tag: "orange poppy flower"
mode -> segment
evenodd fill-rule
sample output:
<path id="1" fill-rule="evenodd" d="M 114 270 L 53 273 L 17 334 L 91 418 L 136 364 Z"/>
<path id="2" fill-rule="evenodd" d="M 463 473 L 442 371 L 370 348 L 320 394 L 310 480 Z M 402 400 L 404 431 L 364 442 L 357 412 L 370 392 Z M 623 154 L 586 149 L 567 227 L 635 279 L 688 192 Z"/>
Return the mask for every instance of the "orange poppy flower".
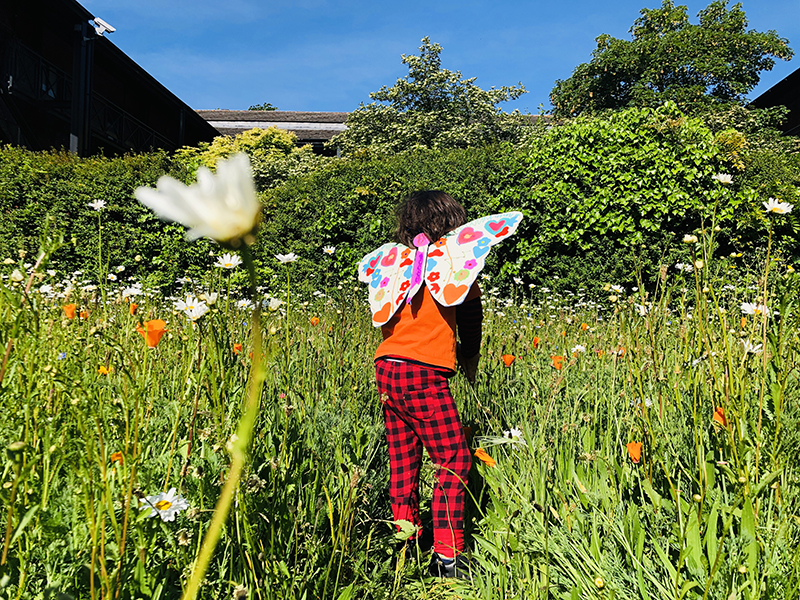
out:
<path id="1" fill-rule="evenodd" d="M 581 328 L 584 332 L 585 331 L 589 328 L 588 324 L 584 323 L 581 324 Z"/>
<path id="2" fill-rule="evenodd" d="M 727 427 L 727 421 L 723 407 L 717 407 L 713 415 L 712 420 L 717 423 L 723 427 Z"/>
<path id="3" fill-rule="evenodd" d="M 77 307 L 76 304 L 73 303 L 62 306 L 63 310 L 67 319 L 74 319 Z"/>
<path id="4" fill-rule="evenodd" d="M 311 326 L 316 326 L 319 324 L 320 320 L 317 316 L 315 316 L 310 319 Z"/>
<path id="5" fill-rule="evenodd" d="M 642 442 L 629 442 L 626 446 L 627 451 L 630 458 L 633 463 L 639 463 L 641 459 L 641 454 Z"/>
<path id="6" fill-rule="evenodd" d="M 566 330 L 564 330 L 563 332 L 562 330 L 561 336 L 564 337 L 566 336 Z"/>
<path id="7" fill-rule="evenodd" d="M 533 339 L 533 344 L 534 348 L 538 348 L 538 346 L 540 342 L 540 338 L 536 336 Z"/>
<path id="8" fill-rule="evenodd" d="M 138 304 L 134 303 L 130 303 L 129 307 L 130 315 L 135 315 L 138 308 Z"/>
<path id="9" fill-rule="evenodd" d="M 740 324 L 741 328 L 745 328 L 747 324 L 747 320 L 746 317 L 741 317 L 740 322 Z"/>
<path id="10" fill-rule="evenodd" d="M 496 462 L 486 451 L 481 448 L 477 448 L 474 454 L 474 456 L 480 460 L 485 464 L 490 467 L 494 467 L 496 464 Z"/>
<path id="11" fill-rule="evenodd" d="M 234 343 L 233 346 L 233 352 L 236 354 L 240 354 L 243 348 L 243 344 L 241 343 Z"/>
<path id="12" fill-rule="evenodd" d="M 514 355 L 510 354 L 503 354 L 502 357 L 503 362 L 506 367 L 510 367 L 513 362 L 514 362 L 516 357 Z"/>
<path id="13" fill-rule="evenodd" d="M 558 355 L 554 355 L 556 356 L 551 356 L 552 366 L 557 370 L 561 370 L 565 363 L 565 357 Z"/>
<path id="14" fill-rule="evenodd" d="M 620 357 L 624 356 L 626 351 L 624 347 L 620 346 L 619 346 L 615 354 Z"/>
<path id="15" fill-rule="evenodd" d="M 113 372 L 113 367 L 106 367 L 105 365 L 101 365 L 98 370 L 99 375 L 107 375 Z"/>
<path id="16" fill-rule="evenodd" d="M 136 330 L 145 338 L 146 343 L 149 348 L 155 348 L 166 331 L 165 327 L 166 323 L 160 319 L 146 321 L 144 329 L 140 324 L 137 324 Z"/>
<path id="17" fill-rule="evenodd" d="M 79 315 L 81 319 L 88 319 L 89 315 L 89 313 L 87 310 L 84 310 L 80 311 Z"/>
<path id="18" fill-rule="evenodd" d="M 115 462 L 121 464 L 119 465 L 123 464 L 123 456 L 121 452 L 115 452 L 111 454 L 110 459 L 111 462 Z"/>

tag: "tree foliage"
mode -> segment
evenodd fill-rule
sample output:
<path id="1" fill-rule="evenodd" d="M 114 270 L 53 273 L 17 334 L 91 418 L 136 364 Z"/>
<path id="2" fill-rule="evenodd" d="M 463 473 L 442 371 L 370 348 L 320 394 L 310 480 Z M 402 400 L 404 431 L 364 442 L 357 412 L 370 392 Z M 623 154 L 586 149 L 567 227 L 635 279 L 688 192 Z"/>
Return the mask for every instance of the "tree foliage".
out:
<path id="1" fill-rule="evenodd" d="M 218 136 L 210 143 L 203 142 L 197 147 L 182 147 L 175 152 L 176 162 L 183 167 L 182 172 L 185 181 L 193 181 L 200 166 L 215 169 L 217 162 L 239 152 L 248 154 L 256 183 L 259 189 L 268 189 L 276 186 L 293 176 L 306 173 L 326 163 L 329 159 L 314 154 L 310 145 L 296 147 L 296 134 L 274 127 L 270 127 L 266 129 L 254 128 L 232 136 Z"/>
<path id="2" fill-rule="evenodd" d="M 630 30 L 632 40 L 623 40 L 604 34 L 596 38 L 597 46 L 590 62 L 578 65 L 569 79 L 557 81 L 550 95 L 555 115 L 561 117 L 573 116 L 589 111 L 637 106 L 657 106 L 671 99 L 687 112 L 721 104 L 744 103 L 746 95 L 759 83 L 761 71 L 771 70 L 777 57 L 788 61 L 794 54 L 787 41 L 772 30 L 765 33 L 747 29 L 748 23 L 740 2 L 728 8 L 728 0 L 715 0 L 699 13 L 699 24 L 689 23 L 686 5 L 675 6 L 672 0 L 663 0 L 660 9 L 643 9 Z"/>
<path id="3" fill-rule="evenodd" d="M 414 148 L 440 149 L 479 146 L 505 140 L 518 140 L 523 134 L 526 118 L 517 112 L 505 113 L 497 107 L 499 103 L 515 99 L 526 92 L 522 84 L 484 90 L 475 84 L 476 77 L 464 79 L 460 72 L 442 68 L 440 56 L 443 47 L 426 37 L 422 41 L 419 55 L 402 56 L 402 63 L 408 65 L 409 73 L 390 87 L 385 86 L 369 95 L 374 102 L 367 105 L 361 104 L 347 119 L 348 130 L 335 138 L 332 143 L 346 154 L 368 147 L 381 152 L 396 152 Z"/>
<path id="4" fill-rule="evenodd" d="M 258 104 L 249 106 L 248 111 L 275 111 L 279 108 L 269 103 Z"/>

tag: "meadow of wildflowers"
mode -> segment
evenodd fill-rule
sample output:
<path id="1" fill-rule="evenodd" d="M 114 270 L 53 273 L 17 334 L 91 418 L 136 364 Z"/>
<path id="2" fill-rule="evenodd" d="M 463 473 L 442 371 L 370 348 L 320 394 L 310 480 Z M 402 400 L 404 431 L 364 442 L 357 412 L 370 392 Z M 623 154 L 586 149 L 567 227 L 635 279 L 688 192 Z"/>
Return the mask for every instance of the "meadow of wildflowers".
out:
<path id="1" fill-rule="evenodd" d="M 230 209 L 189 214 L 162 207 L 162 213 L 223 242 L 204 277 L 182 278 L 172 298 L 139 283 L 136 265 L 103 265 L 101 243 L 98 274 L 75 273 L 61 278 L 46 263 L 59 240 L 45 241 L 36 261 L 7 257 L 0 287 L 0 404 L 4 463 L 0 494 L 5 525 L 0 563 L 0 597 L 5 598 L 499 598 L 797 598 L 800 594 L 798 350 L 800 279 L 764 239 L 764 251 L 742 269 L 741 257 L 715 258 L 714 225 L 678 237 L 681 262 L 662 265 L 651 286 L 606 282 L 606 295 L 597 299 L 581 289 L 559 292 L 517 281 L 510 293 L 494 287 L 491 273 L 482 279 L 485 312 L 483 356 L 474 387 L 459 374 L 451 381 L 476 459 L 470 477 L 469 545 L 479 570 L 472 581 L 443 581 L 426 577 L 427 558 L 405 547 L 390 518 L 382 418 L 371 359 L 380 334 L 371 326 L 364 292 L 355 281 L 323 272 L 335 246 L 317 249 L 322 289 L 302 294 L 293 287 L 294 252 L 270 257 L 281 277 L 257 282 L 249 247 L 256 221 L 247 187 L 224 170 L 195 189 Z M 794 207 L 778 202 L 764 204 L 769 219 L 783 219 Z M 167 185 L 158 187 L 187 207 L 187 189 Z M 433 486 L 435 466 L 427 463 L 421 485 Z M 231 284 L 235 272 L 243 270 L 250 285 Z M 145 191 L 156 211 L 160 199 Z M 211 213 L 216 227 L 203 229 Z"/>

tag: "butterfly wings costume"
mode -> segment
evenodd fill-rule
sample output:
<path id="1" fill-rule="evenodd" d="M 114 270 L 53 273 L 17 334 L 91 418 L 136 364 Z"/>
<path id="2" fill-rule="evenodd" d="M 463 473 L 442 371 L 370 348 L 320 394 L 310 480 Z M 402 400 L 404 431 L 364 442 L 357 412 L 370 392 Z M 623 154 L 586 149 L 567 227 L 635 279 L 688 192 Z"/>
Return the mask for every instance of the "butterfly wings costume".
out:
<path id="1" fill-rule="evenodd" d="M 523 216 L 521 212 L 507 212 L 477 219 L 457 228 L 433 243 L 422 233 L 414 238 L 415 249 L 396 243 L 387 243 L 363 258 L 359 266 L 359 280 L 369 285 L 369 300 L 373 323 L 377 327 L 386 324 L 404 302 L 409 303 L 424 284 L 432 296 L 441 306 L 454 306 L 462 303 L 483 267 L 490 248 L 515 232 Z"/>

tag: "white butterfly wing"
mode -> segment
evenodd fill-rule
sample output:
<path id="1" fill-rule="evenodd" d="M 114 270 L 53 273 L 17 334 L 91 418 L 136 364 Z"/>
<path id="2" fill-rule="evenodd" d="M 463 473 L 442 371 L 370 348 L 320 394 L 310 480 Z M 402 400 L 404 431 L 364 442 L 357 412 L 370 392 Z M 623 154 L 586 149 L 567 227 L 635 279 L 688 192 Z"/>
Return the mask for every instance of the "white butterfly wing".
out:
<path id="1" fill-rule="evenodd" d="M 480 218 L 463 225 L 432 244 L 428 248 L 426 271 L 426 283 L 432 295 L 441 305 L 450 306 L 462 303 L 485 264 L 485 258 L 492 246 L 514 234 L 522 219 L 522 213 L 515 211 Z"/>
<path id="2" fill-rule="evenodd" d="M 390 320 L 405 299 L 410 286 L 411 270 L 416 251 L 400 244 L 392 243 L 387 243 L 363 258 L 359 265 L 359 280 L 369 285 L 368 296 L 373 323 L 377 328 Z"/>

